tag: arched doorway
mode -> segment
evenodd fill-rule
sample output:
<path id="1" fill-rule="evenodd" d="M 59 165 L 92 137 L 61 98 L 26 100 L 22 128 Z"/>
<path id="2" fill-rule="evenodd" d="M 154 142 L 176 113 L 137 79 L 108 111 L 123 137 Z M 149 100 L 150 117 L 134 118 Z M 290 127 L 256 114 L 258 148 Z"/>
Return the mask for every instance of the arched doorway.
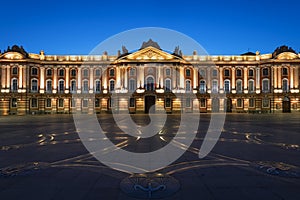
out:
<path id="1" fill-rule="evenodd" d="M 145 96 L 145 113 L 149 113 L 150 107 L 155 105 L 155 96 L 151 95 L 147 96 Z"/>
<path id="2" fill-rule="evenodd" d="M 220 103 L 218 98 L 213 98 L 212 101 L 212 112 L 219 112 Z"/>
<path id="3" fill-rule="evenodd" d="M 288 97 L 284 97 L 282 104 L 283 102 L 283 110 L 282 108 L 283 113 L 287 113 L 292 111 L 291 110 L 290 99 Z"/>

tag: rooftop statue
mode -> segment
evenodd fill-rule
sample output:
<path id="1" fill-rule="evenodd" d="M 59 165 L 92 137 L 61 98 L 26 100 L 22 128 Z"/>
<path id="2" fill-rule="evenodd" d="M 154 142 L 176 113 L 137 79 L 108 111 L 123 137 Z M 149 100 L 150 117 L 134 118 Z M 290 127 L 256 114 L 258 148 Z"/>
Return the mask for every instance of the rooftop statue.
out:
<path id="1" fill-rule="evenodd" d="M 150 38 L 147 42 L 143 42 L 143 43 L 140 49 L 143 49 L 147 47 L 151 46 L 158 49 L 161 49 L 157 42 L 155 42 L 151 39 Z"/>

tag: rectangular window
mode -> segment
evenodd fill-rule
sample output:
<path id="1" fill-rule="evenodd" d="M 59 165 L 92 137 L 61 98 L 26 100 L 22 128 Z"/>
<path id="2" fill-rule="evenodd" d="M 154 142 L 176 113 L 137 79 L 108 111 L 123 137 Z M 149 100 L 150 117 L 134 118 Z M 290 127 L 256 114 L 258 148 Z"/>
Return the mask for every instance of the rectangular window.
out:
<path id="1" fill-rule="evenodd" d="M 262 107 L 265 108 L 269 108 L 270 106 L 270 102 L 269 98 L 263 98 L 262 103 Z"/>
<path id="2" fill-rule="evenodd" d="M 242 108 L 243 106 L 243 99 L 239 98 L 238 100 L 237 98 L 237 106 L 238 108 Z"/>
<path id="3" fill-rule="evenodd" d="M 58 107 L 63 108 L 64 106 L 64 99 L 60 98 L 58 101 Z"/>
<path id="4" fill-rule="evenodd" d="M 230 75 L 230 71 L 227 69 L 225 69 L 224 72 L 224 76 L 228 76 L 227 77 Z"/>
<path id="5" fill-rule="evenodd" d="M 171 71 L 168 67 L 166 70 L 166 76 L 170 76 L 171 75 Z"/>
<path id="6" fill-rule="evenodd" d="M 251 77 L 255 76 L 254 75 L 254 70 L 252 69 L 251 68 L 248 72 L 248 76 Z"/>
<path id="7" fill-rule="evenodd" d="M 52 69 L 47 69 L 46 74 L 48 76 L 52 76 Z"/>
<path id="8" fill-rule="evenodd" d="M 203 79 L 204 77 L 205 79 L 206 73 L 204 69 L 201 69 L 200 71 L 200 75 Z"/>
<path id="9" fill-rule="evenodd" d="M 212 74 L 213 77 L 217 77 L 218 73 L 217 69 L 213 69 Z"/>
<path id="10" fill-rule="evenodd" d="M 249 101 L 249 106 L 250 108 L 254 108 L 255 106 L 255 99 L 254 98 L 250 98 Z"/>
<path id="11" fill-rule="evenodd" d="M 31 107 L 33 108 L 37 108 L 38 105 L 37 98 L 32 98 L 31 101 Z"/>
<path id="12" fill-rule="evenodd" d="M 189 76 L 187 77 L 191 76 L 191 70 L 190 69 L 186 69 L 186 76 Z"/>
<path id="13" fill-rule="evenodd" d="M 71 101 L 71 107 L 74 107 L 72 108 L 76 107 L 76 102 L 74 98 L 72 98 Z"/>
<path id="14" fill-rule="evenodd" d="M 49 108 L 52 106 L 52 102 L 50 98 L 49 98 L 47 99 L 46 100 L 46 107 Z"/>
<path id="15" fill-rule="evenodd" d="M 12 73 L 13 75 L 17 75 L 18 73 L 18 68 L 17 67 L 13 67 L 12 69 Z"/>
<path id="16" fill-rule="evenodd" d="M 59 71 L 59 76 L 64 76 L 64 71 L 65 70 L 61 69 Z"/>

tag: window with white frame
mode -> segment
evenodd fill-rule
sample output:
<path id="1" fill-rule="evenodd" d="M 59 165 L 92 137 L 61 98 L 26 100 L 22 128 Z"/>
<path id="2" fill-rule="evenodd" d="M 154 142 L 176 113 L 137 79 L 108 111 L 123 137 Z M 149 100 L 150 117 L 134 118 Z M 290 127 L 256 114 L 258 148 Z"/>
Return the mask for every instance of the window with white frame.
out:
<path id="1" fill-rule="evenodd" d="M 12 69 L 12 73 L 13 75 L 17 75 L 18 73 L 18 67 L 13 67 Z"/>
<path id="2" fill-rule="evenodd" d="M 58 100 L 58 107 L 63 108 L 64 106 L 64 99 L 60 98 Z"/>
<path id="3" fill-rule="evenodd" d="M 171 80 L 170 79 L 166 79 L 165 82 L 165 90 L 166 92 L 170 92 L 172 88 L 171 87 Z"/>
<path id="4" fill-rule="evenodd" d="M 230 91 L 230 80 L 225 80 L 224 83 L 224 89 L 225 93 L 229 93 Z"/>
<path id="5" fill-rule="evenodd" d="M 217 77 L 218 75 L 218 70 L 217 69 L 213 69 L 212 71 L 212 75 L 213 77 Z"/>
<path id="6" fill-rule="evenodd" d="M 52 80 L 47 80 L 46 83 L 46 92 L 50 93 L 51 91 L 52 93 Z"/>
<path id="7" fill-rule="evenodd" d="M 191 90 L 191 81 L 190 80 L 186 80 L 185 84 L 186 82 L 186 86 L 185 89 L 186 87 L 186 92 L 190 92 Z"/>
<path id="8" fill-rule="evenodd" d="M 200 75 L 203 79 L 204 77 L 205 79 L 206 73 L 204 69 L 201 69 L 200 71 Z"/>
<path id="9" fill-rule="evenodd" d="M 52 69 L 47 69 L 46 74 L 46 76 L 52 76 Z"/>
<path id="10" fill-rule="evenodd" d="M 34 75 L 38 75 L 38 69 L 36 67 L 32 67 L 34 68 L 31 68 L 31 74 Z"/>
<path id="11" fill-rule="evenodd" d="M 83 92 L 86 93 L 88 92 L 88 80 L 84 80 L 83 83 Z"/>
<path id="12" fill-rule="evenodd" d="M 100 75 L 101 77 L 101 70 L 100 69 L 96 69 L 95 72 L 95 76 L 99 77 Z"/>
<path id="13" fill-rule="evenodd" d="M 200 85 L 199 89 L 200 93 L 205 93 L 206 91 L 206 84 L 205 80 L 200 80 Z"/>
<path id="14" fill-rule="evenodd" d="M 88 69 L 84 69 L 83 72 L 83 77 L 88 77 L 89 73 Z"/>
<path id="15" fill-rule="evenodd" d="M 114 91 L 115 89 L 115 81 L 114 80 L 110 80 L 109 83 L 109 91 Z"/>
<path id="16" fill-rule="evenodd" d="M 254 70 L 253 69 L 249 69 L 248 74 L 249 77 L 253 77 L 254 75 Z"/>
<path id="17" fill-rule="evenodd" d="M 288 82 L 288 78 L 287 80 L 286 78 L 282 80 L 282 88 L 283 92 L 288 92 L 289 91 Z"/>
<path id="18" fill-rule="evenodd" d="M 64 69 L 59 69 L 59 76 L 62 77 L 64 76 Z"/>
<path id="19" fill-rule="evenodd" d="M 265 108 L 269 108 L 270 106 L 270 99 L 268 98 L 263 98 L 262 103 L 262 107 Z"/>
<path id="20" fill-rule="evenodd" d="M 31 101 L 31 107 L 33 108 L 37 108 L 38 106 L 38 102 L 37 98 L 32 98 Z"/>
<path id="21" fill-rule="evenodd" d="M 131 78 L 129 81 L 129 90 L 130 92 L 134 92 L 136 89 L 136 83 L 135 79 Z"/>
<path id="22" fill-rule="evenodd" d="M 254 80 L 252 79 L 251 78 L 248 82 L 248 91 L 249 93 L 253 93 L 255 91 L 254 84 Z"/>
<path id="23" fill-rule="evenodd" d="M 59 80 L 58 88 L 58 92 L 61 93 L 65 92 L 64 91 L 64 80 Z"/>
<path id="24" fill-rule="evenodd" d="M 72 69 L 71 72 L 71 76 L 74 77 L 76 76 L 76 69 Z"/>
<path id="25" fill-rule="evenodd" d="M 242 93 L 243 92 L 242 85 L 242 79 L 241 81 L 240 79 L 236 81 L 236 89 L 237 93 Z"/>
<path id="26" fill-rule="evenodd" d="M 38 80 L 36 79 L 32 79 L 31 82 L 31 91 L 33 92 L 37 92 L 38 90 Z"/>
<path id="27" fill-rule="evenodd" d="M 96 80 L 95 83 L 95 92 L 99 93 L 101 90 L 101 81 L 100 80 Z"/>
<path id="28" fill-rule="evenodd" d="M 70 89 L 70 90 L 72 93 L 76 91 L 76 80 L 71 80 Z"/>
<path id="29" fill-rule="evenodd" d="M 212 83 L 212 91 L 213 93 L 217 93 L 218 91 L 218 81 L 217 80 L 213 80 Z"/>
<path id="30" fill-rule="evenodd" d="M 262 91 L 265 92 L 269 92 L 269 79 L 263 79 L 262 84 Z"/>
<path id="31" fill-rule="evenodd" d="M 12 81 L 12 89 L 11 87 L 12 92 L 17 92 L 18 88 L 18 79 L 17 78 L 13 78 Z"/>

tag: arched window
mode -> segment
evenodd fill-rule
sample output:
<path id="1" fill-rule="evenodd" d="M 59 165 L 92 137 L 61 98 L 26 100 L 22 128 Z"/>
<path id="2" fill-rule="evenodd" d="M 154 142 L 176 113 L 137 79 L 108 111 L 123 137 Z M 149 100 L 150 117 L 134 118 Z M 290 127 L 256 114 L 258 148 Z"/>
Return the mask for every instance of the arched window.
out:
<path id="1" fill-rule="evenodd" d="M 110 80 L 109 83 L 109 91 L 114 91 L 115 87 L 115 81 L 114 80 Z"/>
<path id="2" fill-rule="evenodd" d="M 37 92 L 38 90 L 38 80 L 36 79 L 32 79 L 31 82 L 31 91 L 33 92 Z"/>
<path id="3" fill-rule="evenodd" d="M 96 69 L 95 72 L 95 76 L 99 77 L 100 75 L 101 77 L 101 70 L 100 69 Z"/>
<path id="4" fill-rule="evenodd" d="M 268 74 L 268 68 L 263 68 L 263 76 L 268 76 L 269 72 Z"/>
<path id="5" fill-rule="evenodd" d="M 83 77 L 88 77 L 89 73 L 88 69 L 84 69 L 83 72 Z"/>
<path id="6" fill-rule="evenodd" d="M 71 72 L 71 76 L 74 77 L 76 76 L 76 69 L 72 69 Z"/>
<path id="7" fill-rule="evenodd" d="M 170 68 L 166 68 L 165 73 L 166 76 L 170 76 L 171 74 L 171 69 Z"/>
<path id="8" fill-rule="evenodd" d="M 212 83 L 212 91 L 213 93 L 217 93 L 218 91 L 218 80 L 213 80 Z"/>
<path id="9" fill-rule="evenodd" d="M 230 76 L 230 73 L 229 69 L 225 69 L 224 72 L 224 76 L 226 76 L 226 77 Z"/>
<path id="10" fill-rule="evenodd" d="M 65 92 L 64 91 L 64 80 L 59 80 L 58 88 L 58 92 L 61 93 Z"/>
<path id="11" fill-rule="evenodd" d="M 190 69 L 186 69 L 185 72 L 186 72 L 186 76 L 189 77 L 191 76 L 191 70 Z"/>
<path id="12" fill-rule="evenodd" d="M 185 84 L 186 83 L 185 87 L 186 85 L 185 89 L 186 87 L 186 92 L 190 92 L 191 90 L 191 81 L 190 80 L 186 80 Z"/>
<path id="13" fill-rule="evenodd" d="M 154 89 L 154 78 L 152 77 L 148 77 L 146 80 L 146 90 L 151 91 L 155 90 Z"/>
<path id="14" fill-rule="evenodd" d="M 77 92 L 76 91 L 76 80 L 71 80 L 70 89 L 71 93 Z"/>
<path id="15" fill-rule="evenodd" d="M 165 90 L 166 92 L 170 92 L 172 88 L 171 87 L 171 80 L 169 79 L 165 79 Z"/>
<path id="16" fill-rule="evenodd" d="M 236 75 L 237 77 L 241 77 L 242 75 L 242 70 L 241 69 L 237 69 L 236 71 Z"/>
<path id="17" fill-rule="evenodd" d="M 205 93 L 206 91 L 206 84 L 205 80 L 200 80 L 200 88 L 199 86 L 200 93 Z"/>
<path id="18" fill-rule="evenodd" d="M 109 75 L 110 77 L 114 77 L 115 75 L 115 70 L 114 69 L 110 69 L 109 71 Z"/>
<path id="19" fill-rule="evenodd" d="M 249 69 L 248 74 L 249 77 L 253 77 L 254 75 L 254 70 L 253 69 Z"/>
<path id="20" fill-rule="evenodd" d="M 288 68 L 284 67 L 283 69 L 282 67 L 282 74 L 283 76 L 287 76 L 288 74 Z"/>
<path id="21" fill-rule="evenodd" d="M 224 89 L 225 93 L 229 93 L 230 91 L 230 80 L 225 80 L 224 83 Z"/>
<path id="22" fill-rule="evenodd" d="M 101 82 L 98 78 L 95 82 L 95 92 L 98 93 L 101 91 Z"/>
<path id="23" fill-rule="evenodd" d="M 288 82 L 288 78 L 287 80 L 286 78 L 282 80 L 282 88 L 283 92 L 288 92 L 289 91 Z"/>
<path id="24" fill-rule="evenodd" d="M 135 78 L 134 80 L 133 78 L 129 80 L 129 90 L 130 92 L 134 92 L 136 89 L 136 83 Z"/>
<path id="25" fill-rule="evenodd" d="M 64 76 L 64 69 L 59 69 L 59 76 L 62 77 Z"/>
<path id="26" fill-rule="evenodd" d="M 12 69 L 12 73 L 13 75 L 17 75 L 18 73 L 18 67 L 13 67 Z"/>
<path id="27" fill-rule="evenodd" d="M 129 75 L 131 76 L 135 76 L 136 72 L 135 68 L 130 68 L 129 71 Z"/>
<path id="28" fill-rule="evenodd" d="M 36 67 L 32 67 L 34 68 L 31 68 L 31 74 L 34 75 L 38 75 L 38 69 Z"/>
<path id="29" fill-rule="evenodd" d="M 236 89 L 237 93 L 242 93 L 243 92 L 242 85 L 242 79 L 241 81 L 240 79 L 236 81 Z"/>
<path id="30" fill-rule="evenodd" d="M 263 79 L 262 84 L 262 91 L 265 92 L 269 92 L 269 79 Z"/>
<path id="31" fill-rule="evenodd" d="M 50 93 L 51 91 L 52 93 L 52 80 L 47 80 L 46 83 L 46 92 Z"/>
<path id="32" fill-rule="evenodd" d="M 11 83 L 12 87 L 11 88 L 12 92 L 17 92 L 18 88 L 18 79 L 17 78 L 13 78 L 12 81 L 12 85 Z"/>
<path id="33" fill-rule="evenodd" d="M 83 80 L 83 92 L 86 93 L 88 92 L 88 80 Z"/>
<path id="34" fill-rule="evenodd" d="M 251 78 L 248 82 L 248 91 L 249 93 L 253 93 L 255 91 L 254 84 L 254 80 L 252 79 Z"/>
<path id="35" fill-rule="evenodd" d="M 46 76 L 52 76 L 52 69 L 47 69 L 46 74 Z"/>

